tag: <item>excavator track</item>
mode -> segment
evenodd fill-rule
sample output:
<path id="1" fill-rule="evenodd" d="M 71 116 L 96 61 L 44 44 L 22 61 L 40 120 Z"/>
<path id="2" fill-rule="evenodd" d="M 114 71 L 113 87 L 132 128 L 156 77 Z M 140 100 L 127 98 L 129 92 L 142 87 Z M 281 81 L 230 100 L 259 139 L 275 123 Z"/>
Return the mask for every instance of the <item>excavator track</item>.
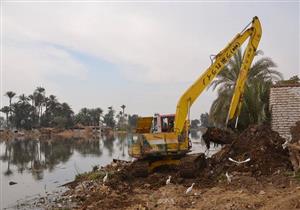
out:
<path id="1" fill-rule="evenodd" d="M 196 176 L 202 168 L 203 169 L 206 165 L 206 163 L 205 154 L 201 153 L 202 154 L 188 155 L 184 156 L 186 157 L 181 158 L 179 166 L 179 173 L 181 177 L 186 178 L 195 178 Z"/>
<path id="2" fill-rule="evenodd" d="M 149 169 L 149 162 L 145 160 L 138 160 L 134 162 L 133 162 L 131 170 L 131 172 L 134 177 L 147 177 L 149 172 L 148 173 Z"/>

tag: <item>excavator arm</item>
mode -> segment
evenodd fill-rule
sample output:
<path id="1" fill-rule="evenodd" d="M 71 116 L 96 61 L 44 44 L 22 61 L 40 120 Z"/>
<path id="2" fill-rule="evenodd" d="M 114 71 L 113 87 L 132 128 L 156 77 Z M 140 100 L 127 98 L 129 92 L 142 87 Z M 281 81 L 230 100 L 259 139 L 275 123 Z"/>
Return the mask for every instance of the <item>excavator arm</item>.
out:
<path id="1" fill-rule="evenodd" d="M 194 102 L 197 98 L 202 92 L 222 70 L 224 67 L 246 40 L 250 37 L 249 41 L 244 54 L 241 68 L 240 73 L 236 82 L 235 88 L 230 107 L 227 119 L 227 121 L 233 119 L 234 117 L 239 115 L 241 108 L 241 104 L 243 96 L 245 83 L 246 81 L 250 66 L 252 62 L 261 37 L 262 33 L 261 25 L 258 17 L 254 17 L 252 21 L 251 27 L 247 28 L 247 27 L 240 33 L 236 35 L 232 41 L 220 52 L 215 56 L 215 60 L 211 65 L 186 91 L 181 97 L 177 105 L 175 118 L 174 131 L 178 134 L 182 133 L 184 129 L 185 123 L 191 107 Z"/>

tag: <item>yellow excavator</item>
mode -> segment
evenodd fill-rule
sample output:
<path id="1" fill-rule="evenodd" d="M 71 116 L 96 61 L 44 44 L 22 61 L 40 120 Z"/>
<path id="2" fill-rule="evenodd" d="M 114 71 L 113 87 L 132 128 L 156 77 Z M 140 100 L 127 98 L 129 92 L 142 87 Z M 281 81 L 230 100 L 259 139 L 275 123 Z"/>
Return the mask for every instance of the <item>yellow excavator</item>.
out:
<path id="1" fill-rule="evenodd" d="M 212 63 L 209 67 L 185 92 L 179 99 L 176 109 L 176 114 L 170 114 L 164 115 L 156 114 L 152 117 L 142 117 L 138 118 L 137 129 L 131 140 L 128 151 L 130 156 L 139 159 L 134 162 L 135 166 L 134 176 L 145 176 L 154 169 L 163 165 L 179 165 L 183 176 L 190 176 L 203 164 L 205 164 L 205 158 L 204 154 L 198 155 L 193 157 L 185 155 L 191 150 L 191 141 L 189 137 L 190 130 L 190 108 L 194 102 L 201 93 L 224 68 L 224 67 L 246 40 L 249 39 L 243 56 L 243 60 L 238 78 L 236 83 L 227 118 L 227 122 L 236 120 L 236 125 L 240 113 L 244 90 L 245 83 L 262 34 L 261 24 L 258 17 L 254 17 L 251 23 L 250 23 L 230 41 L 228 45 L 214 57 Z"/>

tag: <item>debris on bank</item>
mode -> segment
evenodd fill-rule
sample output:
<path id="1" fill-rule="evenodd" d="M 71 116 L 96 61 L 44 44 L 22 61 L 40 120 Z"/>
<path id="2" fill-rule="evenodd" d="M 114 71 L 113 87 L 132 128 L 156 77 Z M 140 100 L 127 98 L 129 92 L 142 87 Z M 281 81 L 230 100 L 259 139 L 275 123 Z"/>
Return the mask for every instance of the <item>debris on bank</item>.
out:
<path id="1" fill-rule="evenodd" d="M 63 194 L 62 199 L 69 202 L 64 203 L 63 208 L 80 209 L 201 209 L 288 209 L 300 208 L 300 180 L 299 176 L 292 177 L 292 166 L 289 159 L 289 151 L 281 146 L 286 141 L 267 126 L 251 126 L 239 135 L 233 134 L 230 144 L 226 144 L 221 150 L 210 158 L 206 158 L 206 164 L 197 172 L 193 178 L 186 178 L 181 176 L 178 167 L 161 168 L 145 177 L 136 177 L 132 172 L 133 162 L 115 160 L 105 167 L 94 168 L 94 171 L 77 176 L 74 182 L 68 184 L 69 190 Z M 185 192 L 193 186 L 189 193 Z M 107 174 L 107 180 L 103 179 Z"/>
<path id="2" fill-rule="evenodd" d="M 290 160 L 293 166 L 295 172 L 296 171 L 300 171 L 300 121 L 298 121 L 295 126 L 291 127 L 291 134 L 292 138 L 289 144 L 288 145 L 289 150 L 290 154 Z"/>
<path id="3" fill-rule="evenodd" d="M 44 128 L 29 130 L 12 130 L 8 129 L 0 130 L 0 141 L 6 141 L 18 139 L 19 140 L 37 139 L 44 140 L 50 140 L 48 139 L 55 140 L 73 139 L 88 140 L 92 140 L 90 139 L 98 140 L 100 135 L 99 130 L 95 129 L 91 126 L 85 126 L 79 129 L 70 129 L 48 128 Z M 111 134 L 107 128 L 104 133 L 107 134 L 105 133 Z"/>
<path id="4" fill-rule="evenodd" d="M 211 142 L 213 143 L 222 145 L 227 144 L 231 144 L 232 142 L 236 137 L 234 132 L 230 130 L 226 130 L 214 127 L 208 127 L 206 131 L 202 136 L 202 138 L 204 141 L 208 150 L 210 148 L 210 144 Z"/>
<path id="5" fill-rule="evenodd" d="M 270 126 L 263 125 L 259 126 L 255 125 L 256 126 L 251 126 L 236 137 L 230 145 L 225 145 L 222 150 L 217 153 L 210 158 L 211 167 L 214 172 L 218 174 L 227 171 L 249 172 L 252 176 L 269 175 L 279 171 L 293 170 L 289 158 L 289 151 L 281 146 L 286 142 L 277 132 L 271 130 Z M 251 160 L 241 164 L 237 164 L 229 160 L 229 158 L 239 161 L 250 159 Z"/>

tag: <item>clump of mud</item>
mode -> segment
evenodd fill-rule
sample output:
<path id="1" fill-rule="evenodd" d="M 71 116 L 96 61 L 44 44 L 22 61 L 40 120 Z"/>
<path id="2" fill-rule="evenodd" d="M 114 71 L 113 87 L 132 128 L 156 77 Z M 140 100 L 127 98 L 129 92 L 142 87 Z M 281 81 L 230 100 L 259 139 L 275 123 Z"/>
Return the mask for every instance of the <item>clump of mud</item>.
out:
<path id="1" fill-rule="evenodd" d="M 292 138 L 291 143 L 295 143 L 299 141 L 300 141 L 300 121 L 298 121 L 295 126 L 291 127 L 290 131 L 291 131 Z"/>
<path id="2" fill-rule="evenodd" d="M 230 130 L 226 130 L 214 127 L 209 127 L 206 132 L 202 135 L 202 139 L 203 139 L 206 145 L 207 149 L 211 148 L 210 147 L 210 143 L 212 142 L 216 144 L 220 144 L 222 145 L 227 144 L 231 144 L 232 142 L 236 137 L 235 133 L 234 132 Z"/>
<path id="3" fill-rule="evenodd" d="M 237 138 L 233 140 L 232 144 L 224 146 L 221 151 L 212 156 L 210 160 L 210 166 L 214 172 L 218 173 L 217 174 L 228 171 L 249 172 L 254 176 L 267 175 L 273 174 L 277 172 L 284 171 L 288 170 L 292 168 L 291 164 L 289 160 L 289 155 L 288 150 L 283 148 L 282 145 L 286 141 L 276 132 L 272 131 L 270 127 L 265 125 L 257 126 L 256 124 L 255 126 L 251 126 L 240 134 Z M 250 158 L 250 161 L 243 163 L 238 164 L 229 160 L 229 158 L 240 162 L 246 160 Z"/>
<path id="4" fill-rule="evenodd" d="M 289 144 L 287 145 L 290 152 L 290 160 L 293 165 L 294 171 L 300 171 L 300 121 L 298 121 L 295 126 L 291 127 L 291 130 L 290 128 L 292 138 Z"/>

